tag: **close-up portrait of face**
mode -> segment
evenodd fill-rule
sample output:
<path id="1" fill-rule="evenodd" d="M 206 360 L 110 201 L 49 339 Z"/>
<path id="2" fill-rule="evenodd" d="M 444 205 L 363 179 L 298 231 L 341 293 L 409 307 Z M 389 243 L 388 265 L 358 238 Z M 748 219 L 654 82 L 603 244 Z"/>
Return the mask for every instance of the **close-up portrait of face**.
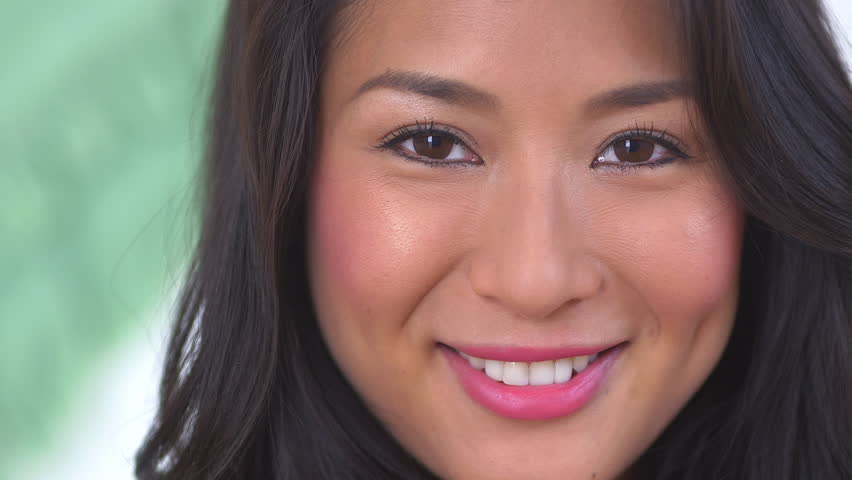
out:
<path id="1" fill-rule="evenodd" d="M 493 9 L 488 1 L 449 2 L 437 8 L 427 2 L 379 2 L 364 6 L 345 45 L 330 54 L 320 93 L 320 123 L 309 214 L 309 269 L 318 322 L 336 363 L 369 407 L 400 442 L 436 474 L 451 478 L 614 478 L 644 451 L 712 371 L 725 347 L 735 316 L 743 214 L 701 129 L 690 120 L 688 87 L 683 76 L 678 41 L 664 10 L 651 2 L 510 2 Z"/>
<path id="2" fill-rule="evenodd" d="M 638 479 L 823 480 L 852 478 L 852 91 L 847 71 L 819 0 L 533 0 L 255 1 L 230 3 L 225 20 L 202 173 L 200 236 L 173 322 L 156 419 L 136 458 L 139 479 L 401 479 L 634 480 Z"/>

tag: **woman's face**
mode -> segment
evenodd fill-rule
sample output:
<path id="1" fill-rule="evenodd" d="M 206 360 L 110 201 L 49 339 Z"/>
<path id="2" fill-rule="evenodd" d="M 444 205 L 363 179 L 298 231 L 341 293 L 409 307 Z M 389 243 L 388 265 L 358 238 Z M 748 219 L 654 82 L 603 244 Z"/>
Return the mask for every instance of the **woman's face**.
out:
<path id="1" fill-rule="evenodd" d="M 330 52 L 321 90 L 321 129 L 310 203 L 310 281 L 321 330 L 337 364 L 377 417 L 411 453 L 441 477 L 459 479 L 612 479 L 625 471 L 674 417 L 713 369 L 729 337 L 735 312 L 743 216 L 686 113 L 691 98 L 683 84 L 673 20 L 656 2 L 619 0 L 453 1 L 401 0 L 363 3 L 352 10 L 342 46 Z"/>

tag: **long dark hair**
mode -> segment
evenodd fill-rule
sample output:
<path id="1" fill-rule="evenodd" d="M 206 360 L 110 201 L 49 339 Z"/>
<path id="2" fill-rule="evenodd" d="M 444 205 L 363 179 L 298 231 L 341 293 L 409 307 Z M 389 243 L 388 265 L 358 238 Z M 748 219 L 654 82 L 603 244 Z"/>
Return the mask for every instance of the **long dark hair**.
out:
<path id="1" fill-rule="evenodd" d="M 381 427 L 337 369 L 319 334 L 310 299 L 305 262 L 305 208 L 316 130 L 317 92 L 325 55 L 346 29 L 349 6 L 333 0 L 232 0 L 226 20 L 212 111 L 202 192 L 202 230 L 175 319 L 166 359 L 157 418 L 137 456 L 136 474 L 142 479 L 420 479 L 435 478 Z M 726 178 L 747 212 L 741 271 L 740 302 L 732 338 L 712 376 L 635 466 L 643 479 L 852 479 L 852 89 L 819 0 L 672 0 L 672 12 L 680 30 L 688 76 L 695 92 L 696 113 L 719 154 Z"/>

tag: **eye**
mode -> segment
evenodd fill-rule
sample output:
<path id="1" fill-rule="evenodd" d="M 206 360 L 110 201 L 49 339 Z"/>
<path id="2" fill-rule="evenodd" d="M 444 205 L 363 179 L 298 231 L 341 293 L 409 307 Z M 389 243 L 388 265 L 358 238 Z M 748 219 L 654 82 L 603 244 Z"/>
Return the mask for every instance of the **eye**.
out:
<path id="1" fill-rule="evenodd" d="M 602 155 L 598 157 L 598 161 L 602 163 L 620 163 L 635 164 L 652 162 L 666 156 L 671 153 L 668 149 L 657 143 L 647 140 L 636 138 L 627 138 L 613 142 Z"/>
<path id="2" fill-rule="evenodd" d="M 659 167 L 683 159 L 691 158 L 683 152 L 677 140 L 663 132 L 657 132 L 652 129 L 637 129 L 617 135 L 597 157 L 593 162 L 592 167 L 610 167 L 624 170 L 646 167 Z"/>
<path id="3" fill-rule="evenodd" d="M 436 133 L 417 133 L 399 143 L 396 148 L 404 149 L 409 153 L 433 160 L 438 160 L 446 162 L 473 162 L 477 156 L 458 139 L 451 136 L 450 134 L 435 132 Z"/>
<path id="4" fill-rule="evenodd" d="M 377 148 L 390 151 L 407 159 L 433 166 L 464 166 L 477 165 L 482 163 L 481 159 L 466 144 L 459 135 L 447 127 L 437 127 L 431 122 L 422 124 L 418 122 L 415 126 L 408 126 L 400 127 L 389 135 Z"/>

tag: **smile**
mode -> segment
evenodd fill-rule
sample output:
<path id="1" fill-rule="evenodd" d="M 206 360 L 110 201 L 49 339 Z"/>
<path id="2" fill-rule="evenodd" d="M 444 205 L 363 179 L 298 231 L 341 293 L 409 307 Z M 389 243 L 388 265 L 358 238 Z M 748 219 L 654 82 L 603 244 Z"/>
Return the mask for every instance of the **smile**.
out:
<path id="1" fill-rule="evenodd" d="M 518 386 L 559 384 L 568 382 L 575 374 L 579 374 L 597 359 L 598 354 L 586 355 L 534 362 L 503 361 L 477 358 L 462 352 L 458 352 L 474 368 L 485 371 L 486 375 L 493 380 L 509 385 Z"/>
<path id="2" fill-rule="evenodd" d="M 501 416 L 524 420 L 545 420 L 569 415 L 592 401 L 608 378 L 613 366 L 629 344 L 624 342 L 610 347 L 548 350 L 506 347 L 452 347 L 441 344 L 440 348 L 465 393 L 477 404 Z"/>

